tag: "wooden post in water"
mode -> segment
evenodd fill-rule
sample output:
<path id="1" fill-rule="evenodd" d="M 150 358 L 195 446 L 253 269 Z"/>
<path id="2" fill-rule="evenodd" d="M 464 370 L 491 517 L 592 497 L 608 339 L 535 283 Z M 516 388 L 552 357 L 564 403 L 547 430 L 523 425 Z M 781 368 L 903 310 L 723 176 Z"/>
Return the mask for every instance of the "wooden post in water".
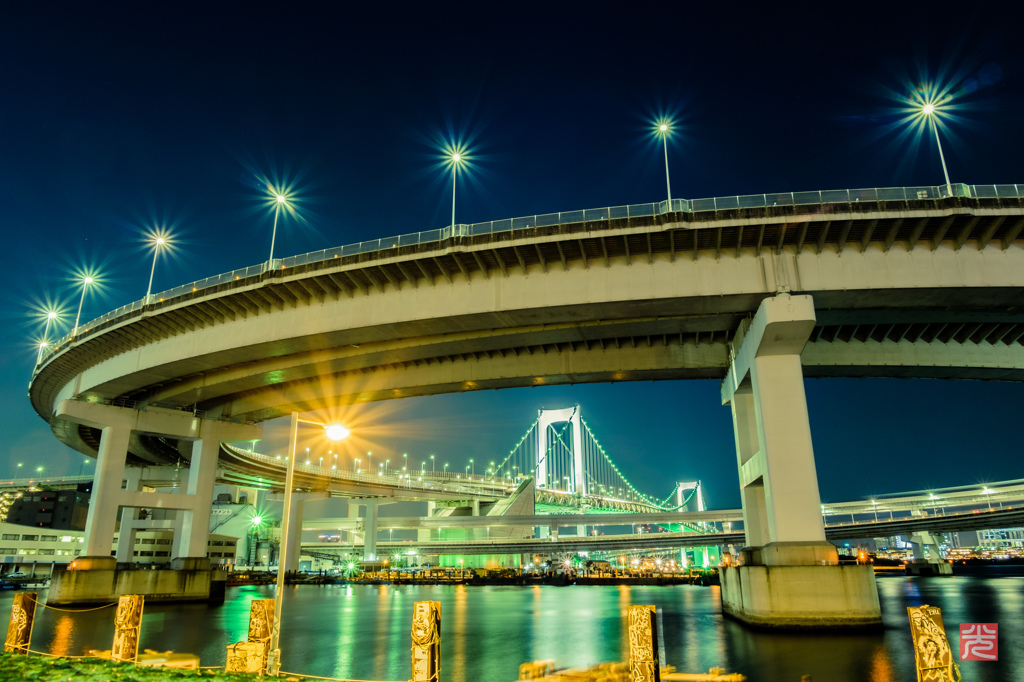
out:
<path id="1" fill-rule="evenodd" d="M 226 672 L 240 672 L 266 674 L 267 670 L 267 657 L 274 618 L 275 599 L 271 599 L 251 600 L 248 636 L 247 641 L 228 645 L 226 668 Z"/>
<path id="2" fill-rule="evenodd" d="M 911 628 L 911 634 L 915 655 L 918 682 L 925 682 L 932 680 L 949 680 L 960 679 L 959 669 L 955 662 L 945 634 L 940 608 L 927 605 L 916 607 L 907 607 Z"/>
<path id="3" fill-rule="evenodd" d="M 441 606 L 440 602 L 430 601 L 422 601 L 414 603 L 414 610 L 411 635 L 412 641 L 412 682 L 438 682 L 440 674 L 441 662 L 440 636 Z"/>
<path id="4" fill-rule="evenodd" d="M 657 632 L 656 607 L 652 605 L 633 605 L 628 612 L 629 658 L 629 664 L 633 682 L 660 682 L 660 669 L 658 655 Z"/>
<path id="5" fill-rule="evenodd" d="M 12 605 L 10 619 L 7 631 L 4 649 L 5 653 L 28 654 L 34 620 L 34 614 L 37 601 L 38 593 L 34 592 L 20 592 L 15 594 L 14 601 Z"/>
<path id="6" fill-rule="evenodd" d="M 144 595 L 124 595 L 119 598 L 115 619 L 115 632 L 112 645 L 111 656 L 111 661 L 137 662 L 139 641 L 139 634 L 144 603 Z"/>

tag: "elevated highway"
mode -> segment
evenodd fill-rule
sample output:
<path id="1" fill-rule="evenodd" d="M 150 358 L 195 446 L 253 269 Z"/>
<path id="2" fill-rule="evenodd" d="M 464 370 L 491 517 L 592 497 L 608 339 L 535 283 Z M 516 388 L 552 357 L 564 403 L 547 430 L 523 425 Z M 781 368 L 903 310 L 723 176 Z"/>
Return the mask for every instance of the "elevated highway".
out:
<path id="1" fill-rule="evenodd" d="M 702 534 L 669 532 L 579 537 L 561 535 L 557 539 L 489 540 L 451 542 L 380 542 L 376 547 L 381 556 L 414 550 L 419 554 L 504 554 L 606 552 L 637 550 L 670 549 L 714 545 L 734 545 L 741 548 L 745 543 L 744 532 L 719 532 Z M 833 541 L 900 535 L 909 536 L 922 531 L 937 533 L 1024 526 L 1024 507 L 979 511 L 945 516 L 908 518 L 894 522 L 862 523 L 826 527 L 826 539 Z M 317 551 L 335 551 L 339 556 L 352 550 L 343 546 L 330 545 L 324 546 L 316 545 Z M 535 517 L 529 522 L 539 525 L 550 521 L 551 517 Z"/>
<path id="2" fill-rule="evenodd" d="M 96 454 L 98 430 L 53 418 L 61 399 L 122 400 L 187 408 L 213 417 L 258 422 L 296 410 L 448 392 L 585 382 L 726 377 L 735 332 L 765 298 L 786 291 L 813 295 L 817 322 L 801 356 L 805 376 L 885 376 L 1021 380 L 1024 376 L 1024 200 L 1019 186 L 955 186 L 951 197 L 941 188 L 902 188 L 756 195 L 571 212 L 437 230 L 297 256 L 192 283 L 110 312 L 56 343 L 36 369 L 28 392 L 34 406 L 62 441 L 85 454 Z M 131 456 L 150 463 L 176 457 L 173 440 L 135 436 L 130 444 Z"/>

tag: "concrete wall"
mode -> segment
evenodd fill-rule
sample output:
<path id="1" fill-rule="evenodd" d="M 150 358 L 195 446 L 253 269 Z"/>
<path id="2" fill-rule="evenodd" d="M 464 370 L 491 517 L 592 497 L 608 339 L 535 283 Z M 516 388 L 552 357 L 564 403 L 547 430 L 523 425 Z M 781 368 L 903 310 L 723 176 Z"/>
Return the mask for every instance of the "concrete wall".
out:
<path id="1" fill-rule="evenodd" d="M 724 567 L 720 570 L 722 608 L 726 614 L 750 624 L 765 627 L 793 628 L 814 627 L 881 627 L 881 615 L 872 566 L 755 566 Z"/>
<path id="2" fill-rule="evenodd" d="M 224 581 L 225 573 L 215 570 L 69 570 L 63 566 L 55 566 L 47 598 L 47 604 L 54 605 L 105 603 L 114 601 L 122 595 L 133 594 L 144 595 L 147 601 L 205 601 L 209 599 L 212 581 Z"/>

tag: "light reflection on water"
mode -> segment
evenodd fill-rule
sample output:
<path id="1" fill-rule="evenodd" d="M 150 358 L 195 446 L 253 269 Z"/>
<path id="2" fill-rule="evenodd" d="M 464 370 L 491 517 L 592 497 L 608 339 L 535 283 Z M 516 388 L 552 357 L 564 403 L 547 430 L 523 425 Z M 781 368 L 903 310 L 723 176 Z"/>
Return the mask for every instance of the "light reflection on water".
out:
<path id="1" fill-rule="evenodd" d="M 515 680 L 521 662 L 554 658 L 560 665 L 584 665 L 628 657 L 625 612 L 633 604 L 656 604 L 660 611 L 667 661 L 682 671 L 699 672 L 716 665 L 746 675 L 751 682 L 792 682 L 807 674 L 816 680 L 892 682 L 915 679 L 905 607 L 927 603 L 941 607 L 952 647 L 958 648 L 959 622 L 995 622 L 999 624 L 999 662 L 962 662 L 965 680 L 1024 680 L 1024 578 L 947 578 L 927 580 L 891 577 L 878 580 L 885 628 L 881 631 L 851 634 L 803 634 L 754 631 L 721 616 L 718 588 L 633 586 L 627 587 L 297 586 L 286 588 L 282 642 L 284 670 L 314 675 L 398 681 L 409 677 L 411 613 L 415 600 L 438 600 L 442 606 L 442 679 L 452 682 Z M 272 597 L 274 587 L 230 587 L 224 606 L 146 604 L 140 648 L 198 653 L 203 665 L 224 665 L 226 645 L 246 638 L 250 600 Z M 39 609 L 34 629 L 32 649 L 79 655 L 89 649 L 109 649 L 113 634 L 113 608 L 76 614 Z M 0 593 L 0 615 L 9 612 L 14 593 Z"/>

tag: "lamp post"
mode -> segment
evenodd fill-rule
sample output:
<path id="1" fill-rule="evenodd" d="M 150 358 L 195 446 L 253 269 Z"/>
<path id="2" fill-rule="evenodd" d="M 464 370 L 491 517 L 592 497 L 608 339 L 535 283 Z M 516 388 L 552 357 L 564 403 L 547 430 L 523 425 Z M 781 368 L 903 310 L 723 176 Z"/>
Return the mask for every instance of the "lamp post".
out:
<path id="1" fill-rule="evenodd" d="M 275 192 L 274 195 L 275 200 L 274 201 L 275 208 L 272 234 L 272 238 L 269 257 L 270 267 L 273 267 L 273 261 L 274 249 L 276 238 L 276 228 L 278 223 L 278 219 L 281 207 L 286 204 L 287 198 L 283 195 Z"/>
<path id="2" fill-rule="evenodd" d="M 145 305 L 149 304 L 157 259 L 160 252 L 169 243 L 169 239 L 165 234 L 158 232 L 151 237 L 149 241 L 153 246 L 153 258 L 148 286 L 146 296 L 144 300 Z"/>
<path id="3" fill-rule="evenodd" d="M 348 437 L 350 433 L 346 427 L 338 424 L 326 424 L 311 420 L 300 419 L 298 412 L 292 411 L 289 444 L 289 456 L 286 471 L 281 538 L 279 551 L 277 585 L 275 592 L 275 600 L 274 619 L 268 653 L 267 669 L 270 675 L 276 676 L 280 668 L 280 653 L 279 648 L 282 601 L 287 567 L 288 543 L 291 519 L 291 506 L 294 483 L 294 467 L 299 423 L 312 424 L 322 427 L 327 438 L 333 441 L 339 441 Z"/>
<path id="4" fill-rule="evenodd" d="M 43 339 L 39 346 L 39 352 L 37 358 L 37 365 L 41 360 L 42 352 L 48 347 L 48 332 L 51 325 L 58 316 L 59 313 L 55 310 L 49 310 L 46 314 L 46 323 L 44 329 Z"/>
<path id="5" fill-rule="evenodd" d="M 72 331 L 71 337 L 74 338 L 76 335 L 80 320 L 81 313 L 84 302 L 84 297 L 89 286 L 95 282 L 94 277 L 87 275 L 82 277 L 82 293 L 80 298 L 80 302 L 76 316 L 75 324 Z"/>
<path id="6" fill-rule="evenodd" d="M 475 469 L 474 460 L 470 459 L 471 475 L 475 475 Z"/>
<path id="7" fill-rule="evenodd" d="M 435 460 L 435 455 L 431 454 L 430 457 L 432 468 L 432 473 L 436 473 Z"/>
<path id="8" fill-rule="evenodd" d="M 660 119 L 656 124 L 656 132 L 662 138 L 663 144 L 666 178 L 666 183 L 669 211 L 671 211 L 671 192 L 667 151 L 667 138 L 671 132 L 671 120 L 667 119 Z"/>
<path id="9" fill-rule="evenodd" d="M 467 160 L 465 149 L 460 145 L 456 145 L 448 150 L 449 164 L 452 170 L 452 176 L 453 180 L 452 189 L 451 234 L 454 238 L 456 229 L 455 218 L 455 213 L 456 183 L 458 170 Z"/>
<path id="10" fill-rule="evenodd" d="M 952 197 L 952 189 L 937 128 L 937 121 L 939 105 L 929 99 L 919 102 L 921 114 L 926 120 L 932 129 L 934 134 L 946 182 L 947 191 Z"/>

